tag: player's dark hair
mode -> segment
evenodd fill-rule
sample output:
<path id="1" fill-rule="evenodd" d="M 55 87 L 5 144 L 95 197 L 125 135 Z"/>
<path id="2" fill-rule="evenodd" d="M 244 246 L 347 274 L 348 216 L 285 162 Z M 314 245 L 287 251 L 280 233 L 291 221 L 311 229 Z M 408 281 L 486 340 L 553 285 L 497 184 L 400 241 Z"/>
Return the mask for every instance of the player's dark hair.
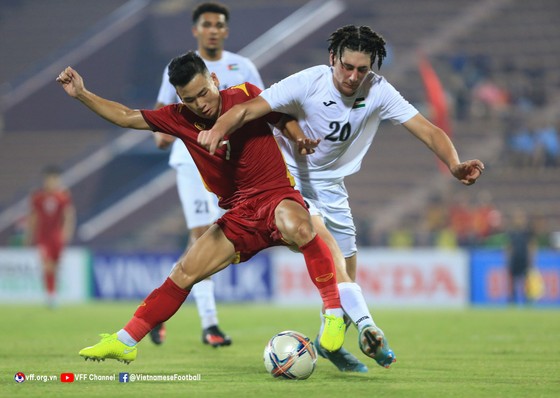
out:
<path id="1" fill-rule="evenodd" d="M 201 14 L 209 12 L 212 13 L 223 14 L 227 23 L 229 20 L 229 11 L 228 7 L 220 3 L 214 2 L 206 2 L 200 4 L 195 7 L 192 14 L 192 18 L 193 24 L 196 24 Z"/>
<path id="2" fill-rule="evenodd" d="M 202 58 L 193 51 L 190 51 L 182 55 L 174 58 L 170 62 L 168 70 L 169 82 L 175 87 L 182 87 L 186 85 L 198 74 L 208 75 L 209 73 L 207 68 Z"/>
<path id="3" fill-rule="evenodd" d="M 48 165 L 43 168 L 42 173 L 44 176 L 59 175 L 63 172 L 62 171 L 60 167 L 56 165 Z"/>
<path id="4" fill-rule="evenodd" d="M 354 25 L 348 25 L 338 29 L 332 33 L 328 40 L 330 44 L 328 48 L 329 52 L 332 52 L 333 56 L 340 60 L 345 49 L 370 54 L 371 60 L 370 67 L 372 67 L 376 59 L 378 70 L 381 67 L 383 60 L 387 55 L 385 47 L 386 42 L 382 37 L 367 26 L 362 26 L 358 27 Z"/>

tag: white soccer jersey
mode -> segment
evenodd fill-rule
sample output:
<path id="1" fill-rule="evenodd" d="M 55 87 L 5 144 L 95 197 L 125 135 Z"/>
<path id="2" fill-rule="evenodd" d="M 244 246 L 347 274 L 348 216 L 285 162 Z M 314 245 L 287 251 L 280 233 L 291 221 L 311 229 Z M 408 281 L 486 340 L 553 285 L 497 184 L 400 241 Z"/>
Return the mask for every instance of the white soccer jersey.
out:
<path id="1" fill-rule="evenodd" d="M 247 58 L 231 52 L 223 51 L 222 58 L 218 61 L 204 61 L 209 71 L 216 74 L 220 83 L 220 90 L 246 82 L 250 82 L 263 90 L 264 84 L 254 64 Z M 169 82 L 168 71 L 168 67 L 166 67 L 163 74 L 162 83 L 158 94 L 157 101 L 166 105 L 179 102 L 181 101 L 177 96 L 175 88 Z M 175 167 L 180 164 L 187 163 L 195 164 L 182 141 L 177 139 L 173 142 L 169 162 L 170 166 Z"/>
<path id="2" fill-rule="evenodd" d="M 312 67 L 285 78 L 262 92 L 261 96 L 268 102 L 273 110 L 291 115 L 297 118 L 304 133 L 310 138 L 322 140 L 313 155 L 303 155 L 297 154 L 297 146 L 283 136 L 276 134 L 291 173 L 299 179 L 339 179 L 356 172 L 360 169 L 363 158 L 370 146 L 381 121 L 388 119 L 395 124 L 404 123 L 417 114 L 416 108 L 403 98 L 398 91 L 381 76 L 371 72 L 367 75 L 355 94 L 351 97 L 343 96 L 334 86 L 331 67 L 324 65 Z"/>

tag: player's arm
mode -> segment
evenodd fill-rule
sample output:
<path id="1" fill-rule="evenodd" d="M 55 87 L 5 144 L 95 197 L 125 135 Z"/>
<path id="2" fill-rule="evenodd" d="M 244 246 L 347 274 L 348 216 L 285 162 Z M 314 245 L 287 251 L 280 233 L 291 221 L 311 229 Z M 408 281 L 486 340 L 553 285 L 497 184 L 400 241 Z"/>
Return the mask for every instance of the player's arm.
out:
<path id="1" fill-rule="evenodd" d="M 162 149 L 166 149 L 174 142 L 175 138 L 174 136 L 160 132 L 153 132 L 154 139 L 156 144 L 157 148 Z M 166 104 L 160 102 L 156 102 L 156 104 L 154 107 L 155 110 L 159 109 L 165 106 Z"/>
<path id="2" fill-rule="evenodd" d="M 71 67 L 68 67 L 60 73 L 56 80 L 60 83 L 67 94 L 73 98 L 77 99 L 94 112 L 103 118 L 121 127 L 134 129 L 149 130 L 151 129 L 144 119 L 140 111 L 131 109 L 122 104 L 102 98 L 87 90 L 84 85 L 82 77 Z"/>
<path id="3" fill-rule="evenodd" d="M 472 185 L 481 176 L 484 169 L 483 163 L 477 159 L 461 162 L 454 146 L 452 142 L 444 131 L 427 120 L 427 119 L 419 113 L 402 125 L 433 151 L 440 160 L 446 164 L 453 176 L 466 185 Z"/>
<path id="4" fill-rule="evenodd" d="M 63 238 L 65 244 L 71 241 L 74 235 L 76 224 L 76 211 L 74 205 L 71 203 L 69 203 L 64 210 L 63 215 Z"/>
<path id="5" fill-rule="evenodd" d="M 271 108 L 267 101 L 260 96 L 234 106 L 218 118 L 213 127 L 209 130 L 204 130 L 199 133 L 198 138 L 198 143 L 207 149 L 213 154 L 222 141 L 223 137 L 232 133 L 247 123 L 271 112 Z"/>
<path id="6" fill-rule="evenodd" d="M 34 207 L 32 207 L 27 217 L 26 222 L 26 229 L 24 239 L 24 243 L 29 246 L 33 244 L 34 242 L 36 230 L 37 222 L 37 213 Z"/>
<path id="7" fill-rule="evenodd" d="M 301 128 L 297 120 L 291 116 L 284 114 L 280 120 L 275 126 L 281 131 L 284 136 L 296 144 L 298 148 L 298 153 L 302 155 L 306 155 L 314 153 L 316 148 L 320 142 L 320 139 L 315 140 L 307 137 Z"/>

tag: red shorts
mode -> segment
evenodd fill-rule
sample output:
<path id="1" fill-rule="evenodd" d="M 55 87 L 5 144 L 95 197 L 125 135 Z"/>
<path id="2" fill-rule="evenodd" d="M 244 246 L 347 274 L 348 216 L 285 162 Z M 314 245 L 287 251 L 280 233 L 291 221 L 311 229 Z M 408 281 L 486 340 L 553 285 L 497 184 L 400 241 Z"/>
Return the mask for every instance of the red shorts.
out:
<path id="1" fill-rule="evenodd" d="M 281 201 L 287 199 L 292 200 L 298 203 L 305 209 L 308 209 L 299 191 L 292 188 L 286 188 L 273 191 L 254 197 L 235 207 L 227 211 L 226 214 L 215 222 L 222 230 L 228 239 L 233 243 L 239 259 L 236 263 L 246 261 L 260 251 L 272 246 L 286 245 L 275 223 L 275 209 Z"/>
<path id="2" fill-rule="evenodd" d="M 37 242 L 37 246 L 43 259 L 48 260 L 55 262 L 58 262 L 61 256 L 62 251 L 64 246 L 62 241 L 41 241 Z"/>

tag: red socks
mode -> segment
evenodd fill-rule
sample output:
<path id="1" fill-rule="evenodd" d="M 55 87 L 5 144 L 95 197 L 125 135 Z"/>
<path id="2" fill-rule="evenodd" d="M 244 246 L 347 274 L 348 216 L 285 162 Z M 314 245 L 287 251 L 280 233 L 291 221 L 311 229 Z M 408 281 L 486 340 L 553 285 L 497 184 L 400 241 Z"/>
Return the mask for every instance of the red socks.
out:
<path id="1" fill-rule="evenodd" d="M 138 307 L 133 317 L 124 328 L 129 333 L 132 338 L 138 342 L 157 325 L 167 320 L 173 316 L 181 306 L 190 292 L 179 287 L 168 277 L 165 282 L 158 288 L 153 291 Z"/>
<path id="2" fill-rule="evenodd" d="M 317 235 L 309 242 L 298 249 L 303 253 L 309 274 L 313 282 L 318 289 L 324 304 L 325 309 L 337 308 L 341 308 L 340 298 L 336 278 L 336 272 L 332 256 L 328 247 L 320 237 Z"/>
<path id="3" fill-rule="evenodd" d="M 56 289 L 56 276 L 54 272 L 50 272 L 48 271 L 44 273 L 44 281 L 46 290 L 48 294 L 54 294 Z"/>

